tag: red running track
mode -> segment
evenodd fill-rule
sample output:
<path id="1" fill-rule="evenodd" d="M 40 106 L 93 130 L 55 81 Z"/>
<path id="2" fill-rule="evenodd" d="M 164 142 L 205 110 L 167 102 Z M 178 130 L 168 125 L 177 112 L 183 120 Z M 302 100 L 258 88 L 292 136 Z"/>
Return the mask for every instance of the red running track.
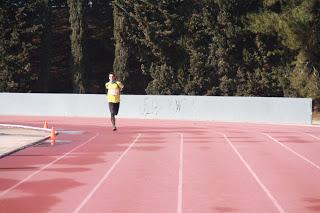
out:
<path id="1" fill-rule="evenodd" d="M 17 152 L 0 160 L 0 212 L 86 212 L 175 213 L 238 212 L 253 213 L 292 212 L 296 213 L 307 212 L 320 212 L 320 128 L 312 126 L 301 126 L 185 121 L 136 120 L 120 119 L 118 123 L 119 131 L 113 132 L 110 127 L 109 119 L 77 118 L 9 117 L 0 117 L 1 123 L 21 124 L 41 127 L 45 119 L 59 131 L 57 144 L 53 147 L 47 142 Z"/>

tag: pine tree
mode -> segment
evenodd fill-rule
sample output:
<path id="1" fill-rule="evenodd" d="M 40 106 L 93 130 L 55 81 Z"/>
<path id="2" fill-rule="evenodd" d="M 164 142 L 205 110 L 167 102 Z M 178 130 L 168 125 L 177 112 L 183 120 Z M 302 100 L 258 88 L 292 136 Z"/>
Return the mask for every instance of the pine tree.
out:
<path id="1" fill-rule="evenodd" d="M 277 0 L 273 1 L 264 1 L 264 7 L 262 11 L 257 14 L 253 14 L 249 16 L 249 28 L 252 32 L 264 34 L 268 36 L 276 36 L 281 41 L 282 45 L 288 48 L 294 56 L 291 60 L 286 60 L 287 67 L 290 65 L 294 65 L 292 69 L 289 72 L 290 87 L 295 90 L 295 94 L 291 92 L 291 95 L 303 97 L 312 97 L 316 99 L 320 99 L 320 95 L 319 84 L 320 86 L 319 69 L 320 69 L 318 60 L 319 52 L 319 24 L 319 1 L 315 0 L 287 1 L 282 1 Z"/>
<path id="2" fill-rule="evenodd" d="M 126 11 L 121 11 L 121 5 L 119 5 L 116 0 L 113 10 L 114 24 L 114 29 L 115 51 L 115 57 L 113 67 L 113 71 L 120 80 L 124 81 L 125 84 L 126 79 L 128 70 L 129 50 L 129 46 L 124 37 L 126 33 L 128 21 L 123 13 Z"/>
<path id="3" fill-rule="evenodd" d="M 115 51 L 115 58 L 113 68 L 114 72 L 116 73 L 120 80 L 124 81 L 125 87 L 124 92 L 128 94 L 146 94 L 145 89 L 148 83 L 148 75 L 143 70 L 144 65 L 142 63 L 142 55 L 149 54 L 144 51 L 144 45 L 140 42 L 141 30 L 139 26 L 139 22 L 135 14 L 135 8 L 139 5 L 140 1 L 134 2 L 123 0 L 124 1 L 116 0 L 113 1 L 114 15 L 114 29 Z"/>
<path id="4" fill-rule="evenodd" d="M 52 14 L 50 1 L 48 0 L 43 0 L 43 9 L 41 14 L 40 12 L 41 23 L 43 27 L 42 34 L 40 38 L 41 39 L 40 56 L 40 67 L 39 65 L 40 72 L 39 85 L 40 83 L 39 90 L 39 91 L 44 92 L 48 92 L 49 90 L 49 84 L 50 68 L 51 62 L 50 64 L 51 52 L 51 44 L 52 40 L 51 33 L 52 35 L 51 28 L 51 21 Z"/>
<path id="5" fill-rule="evenodd" d="M 33 63 L 33 58 L 38 52 L 40 45 L 38 41 L 42 33 L 43 27 L 40 15 L 43 8 L 43 2 L 40 0 L 29 3 L 23 1 L 13 2 L 7 1 L 1 2 L 0 13 L 0 31 L 2 32 L 0 36 L 0 91 L 15 92 L 31 92 L 37 90 L 37 84 L 40 74 L 36 64 L 37 63 Z"/>
<path id="6" fill-rule="evenodd" d="M 246 12 L 243 1 L 203 1 L 193 5 L 194 9 L 190 18 L 187 23 L 188 32 L 186 46 L 190 59 L 187 80 L 185 90 L 187 94 L 204 95 L 234 95 L 237 89 L 236 80 L 236 74 L 241 65 L 241 57 L 243 38 L 240 19 L 242 14 Z"/>
<path id="7" fill-rule="evenodd" d="M 187 51 L 188 55 L 188 65 L 185 71 L 186 80 L 184 90 L 186 94 L 193 95 L 209 95 L 216 94 L 211 89 L 212 85 L 219 86 L 219 81 L 213 79 L 217 79 L 217 74 L 216 70 L 214 66 L 209 59 L 210 57 L 210 48 L 213 44 L 213 40 L 212 27 L 215 21 L 214 17 L 216 16 L 217 10 L 216 5 L 208 3 L 196 3 L 192 5 L 193 10 L 190 17 L 186 22 L 186 27 L 187 31 L 184 37 L 184 47 Z"/>
<path id="8" fill-rule="evenodd" d="M 127 79 L 133 79 L 133 76 L 138 76 L 138 80 L 139 85 L 147 85 L 140 82 L 146 82 L 148 85 L 145 91 L 149 94 L 180 94 L 183 90 L 181 83 L 178 78 L 181 71 L 181 64 L 183 64 L 185 53 L 177 42 L 179 35 L 179 28 L 184 28 L 181 25 L 182 21 L 178 19 L 177 12 L 182 11 L 182 3 L 175 1 L 137 1 L 133 3 L 129 1 L 121 1 L 122 4 L 118 6 L 121 12 L 126 18 L 129 24 L 125 25 L 126 29 L 122 34 L 122 40 L 129 48 L 129 68 L 131 71 L 127 72 Z"/>
<path id="9" fill-rule="evenodd" d="M 91 5 L 88 1 L 85 11 L 86 22 L 87 30 L 85 43 L 86 55 L 86 93 L 105 93 L 105 83 L 107 79 L 108 74 L 113 71 L 114 56 L 115 52 L 114 48 L 113 23 L 113 15 L 112 0 L 93 0 Z"/>
<path id="10" fill-rule="evenodd" d="M 84 10 L 84 2 L 81 0 L 68 0 L 69 12 L 70 16 L 69 18 L 72 31 L 71 34 L 71 51 L 72 55 L 71 62 L 72 77 L 73 91 L 75 93 L 85 93 L 85 48 L 84 50 L 85 44 L 84 45 L 85 37 L 85 33 Z"/>

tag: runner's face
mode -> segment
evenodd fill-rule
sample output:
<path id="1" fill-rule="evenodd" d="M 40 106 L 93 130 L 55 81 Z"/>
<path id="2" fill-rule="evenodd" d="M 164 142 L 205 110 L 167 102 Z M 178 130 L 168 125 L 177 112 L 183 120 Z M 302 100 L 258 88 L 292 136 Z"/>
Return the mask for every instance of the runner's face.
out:
<path id="1" fill-rule="evenodd" d="M 112 74 L 109 75 L 109 80 L 112 81 L 116 80 L 115 79 L 115 76 Z"/>

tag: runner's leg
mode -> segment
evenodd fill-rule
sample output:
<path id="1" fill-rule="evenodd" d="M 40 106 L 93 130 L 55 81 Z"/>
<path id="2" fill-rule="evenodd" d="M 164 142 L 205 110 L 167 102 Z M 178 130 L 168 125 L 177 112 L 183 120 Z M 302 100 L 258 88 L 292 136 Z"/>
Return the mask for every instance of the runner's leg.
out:
<path id="1" fill-rule="evenodd" d="M 116 129 L 115 124 L 115 104 L 111 102 L 109 102 L 109 107 L 111 115 L 111 121 L 113 128 L 114 131 Z"/>
<path id="2" fill-rule="evenodd" d="M 116 124 L 116 120 L 115 116 L 118 114 L 119 108 L 120 103 L 114 103 L 113 106 L 113 120 L 114 118 L 113 122 L 114 126 L 113 127 L 113 131 L 114 131 L 117 129 L 116 126 L 115 122 Z"/>

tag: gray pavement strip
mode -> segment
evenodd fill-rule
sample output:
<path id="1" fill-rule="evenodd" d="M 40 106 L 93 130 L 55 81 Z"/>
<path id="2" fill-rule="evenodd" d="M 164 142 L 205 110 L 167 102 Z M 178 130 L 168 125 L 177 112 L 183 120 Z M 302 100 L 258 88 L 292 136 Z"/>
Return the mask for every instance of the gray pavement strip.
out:
<path id="1" fill-rule="evenodd" d="M 46 140 L 50 138 L 50 133 L 51 132 L 46 129 L 38 128 L 32 128 L 34 127 L 29 128 L 25 126 L 12 125 L 10 126 L 0 125 L 0 158 L 2 158 L 9 155 L 13 153 L 34 145 Z"/>
<path id="2" fill-rule="evenodd" d="M 80 131 L 68 130 L 58 130 L 59 132 L 60 133 L 73 135 L 82 134 L 84 133 L 84 131 Z"/>

